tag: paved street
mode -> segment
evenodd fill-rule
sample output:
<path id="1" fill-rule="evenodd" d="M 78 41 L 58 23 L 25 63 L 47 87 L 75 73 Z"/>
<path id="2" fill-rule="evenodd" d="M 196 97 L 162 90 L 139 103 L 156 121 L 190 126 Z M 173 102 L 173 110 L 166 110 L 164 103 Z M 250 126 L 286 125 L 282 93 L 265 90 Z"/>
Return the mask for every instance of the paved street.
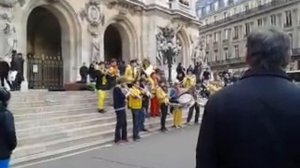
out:
<path id="1" fill-rule="evenodd" d="M 195 148 L 198 135 L 199 126 L 189 126 L 182 129 L 172 130 L 165 134 L 161 133 L 146 137 L 139 142 L 135 143 L 132 142 L 128 144 L 120 145 L 116 145 L 81 154 L 74 156 L 29 167 L 27 168 L 195 168 Z"/>

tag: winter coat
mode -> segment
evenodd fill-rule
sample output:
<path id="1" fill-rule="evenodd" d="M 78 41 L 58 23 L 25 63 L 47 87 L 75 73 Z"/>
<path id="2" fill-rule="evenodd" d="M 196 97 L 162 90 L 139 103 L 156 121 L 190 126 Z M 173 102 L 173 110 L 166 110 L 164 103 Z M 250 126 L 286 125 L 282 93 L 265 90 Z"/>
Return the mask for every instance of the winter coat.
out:
<path id="1" fill-rule="evenodd" d="M 16 148 L 17 144 L 16 132 L 15 131 L 14 118 L 11 112 L 7 110 L 0 109 L 0 160 L 4 160 L 9 159 L 11 155 L 13 150 Z"/>
<path id="2" fill-rule="evenodd" d="M 299 132 L 300 128 L 300 87 L 292 83 L 285 72 L 278 70 L 249 70 L 240 81 L 235 84 L 225 88 L 211 96 L 205 108 L 204 114 L 197 147 L 197 168 L 300 168 L 300 136 Z"/>

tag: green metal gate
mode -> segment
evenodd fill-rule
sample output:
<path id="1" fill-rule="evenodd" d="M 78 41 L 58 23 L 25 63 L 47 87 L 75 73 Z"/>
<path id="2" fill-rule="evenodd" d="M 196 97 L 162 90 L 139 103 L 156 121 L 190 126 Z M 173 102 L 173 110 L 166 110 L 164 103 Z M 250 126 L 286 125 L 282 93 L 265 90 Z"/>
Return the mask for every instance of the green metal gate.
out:
<path id="1" fill-rule="evenodd" d="M 29 89 L 59 89 L 63 88 L 63 61 L 61 57 L 62 56 L 47 56 L 43 55 L 39 56 L 33 55 L 28 55 L 28 73 Z"/>

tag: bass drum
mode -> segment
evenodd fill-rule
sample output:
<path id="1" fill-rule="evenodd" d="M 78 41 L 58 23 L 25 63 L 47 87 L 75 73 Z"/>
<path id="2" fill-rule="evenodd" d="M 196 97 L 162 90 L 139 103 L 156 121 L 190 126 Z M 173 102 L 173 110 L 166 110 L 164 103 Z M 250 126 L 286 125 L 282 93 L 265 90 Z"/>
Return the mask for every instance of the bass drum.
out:
<path id="1" fill-rule="evenodd" d="M 195 100 L 193 96 L 190 94 L 186 93 L 184 94 L 183 94 L 177 99 L 179 104 L 184 108 L 188 109 L 194 105 L 195 104 Z"/>

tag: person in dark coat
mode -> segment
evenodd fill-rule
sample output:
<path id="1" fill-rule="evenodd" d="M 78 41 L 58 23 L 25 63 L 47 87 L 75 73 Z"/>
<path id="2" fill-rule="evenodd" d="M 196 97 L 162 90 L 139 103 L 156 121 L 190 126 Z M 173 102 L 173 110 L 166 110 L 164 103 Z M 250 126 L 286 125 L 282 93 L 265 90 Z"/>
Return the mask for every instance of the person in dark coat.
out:
<path id="1" fill-rule="evenodd" d="M 274 28 L 255 30 L 247 37 L 247 56 L 246 60 L 250 68 L 241 79 L 235 85 L 231 85 L 211 96 L 206 105 L 197 146 L 196 163 L 196 168 L 300 168 L 300 136 L 299 132 L 300 128 L 300 87 L 292 83 L 284 70 L 289 63 L 290 54 L 291 49 L 289 36 L 281 31 Z"/>
<path id="2" fill-rule="evenodd" d="M 82 67 L 81 65 L 79 72 L 80 70 L 81 82 L 83 83 L 87 83 L 87 78 L 89 70 L 85 63 L 83 63 Z"/>
<path id="3" fill-rule="evenodd" d="M 17 141 L 15 129 L 14 119 L 13 115 L 7 108 L 8 102 L 10 99 L 10 93 L 6 90 L 4 88 L 0 87 L 0 167 L 3 168 L 9 168 L 9 164 L 11 155 L 13 150 L 15 149 L 17 145 Z"/>
<path id="4" fill-rule="evenodd" d="M 0 61 L 0 74 L 1 86 L 4 87 L 5 85 L 4 81 L 5 82 L 6 81 L 10 88 L 11 89 L 12 89 L 12 85 L 10 81 L 8 80 L 9 70 L 10 69 L 9 65 L 6 61 L 2 60 L 4 61 Z"/>
<path id="5" fill-rule="evenodd" d="M 21 84 L 24 80 L 24 60 L 22 54 L 23 53 L 18 53 L 16 58 L 15 59 L 15 64 L 16 68 L 15 69 L 17 72 L 16 78 L 14 82 L 12 83 L 14 83 L 14 87 L 16 90 L 20 90 L 21 88 Z"/>
<path id="6" fill-rule="evenodd" d="M 126 78 L 122 77 L 117 80 L 117 84 L 113 89 L 113 105 L 115 110 L 117 123 L 116 124 L 115 131 L 115 135 L 114 142 L 117 143 L 128 142 L 127 135 L 127 125 L 126 108 L 126 104 L 127 94 L 124 90 L 126 83 Z"/>

